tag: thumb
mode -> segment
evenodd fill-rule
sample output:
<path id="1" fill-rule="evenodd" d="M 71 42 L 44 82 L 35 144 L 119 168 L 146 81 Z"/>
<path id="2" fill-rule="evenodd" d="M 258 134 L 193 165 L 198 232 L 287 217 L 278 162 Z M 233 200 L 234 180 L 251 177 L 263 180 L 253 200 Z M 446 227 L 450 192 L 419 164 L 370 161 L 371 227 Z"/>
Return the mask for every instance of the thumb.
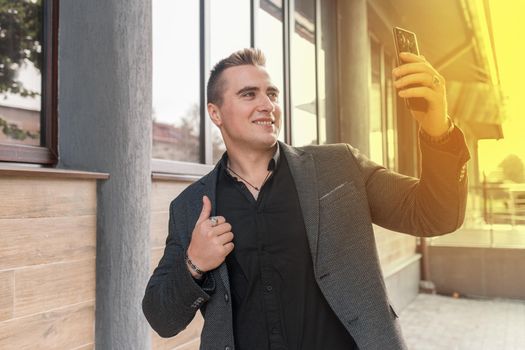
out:
<path id="1" fill-rule="evenodd" d="M 210 217 L 211 211 L 211 202 L 207 196 L 203 196 L 203 206 L 199 217 L 197 222 L 199 223 L 206 220 Z"/>

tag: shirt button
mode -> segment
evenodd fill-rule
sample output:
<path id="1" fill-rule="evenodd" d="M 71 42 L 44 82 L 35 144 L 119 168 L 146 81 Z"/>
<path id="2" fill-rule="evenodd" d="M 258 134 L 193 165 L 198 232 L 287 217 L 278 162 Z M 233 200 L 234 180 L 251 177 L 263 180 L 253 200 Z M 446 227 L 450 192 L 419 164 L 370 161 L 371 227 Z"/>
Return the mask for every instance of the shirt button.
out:
<path id="1" fill-rule="evenodd" d="M 266 285 L 266 290 L 267 292 L 271 292 L 273 289 L 274 288 L 270 285 L 268 285 L 267 287 Z"/>
<path id="2" fill-rule="evenodd" d="M 224 299 L 227 304 L 229 300 L 229 296 L 226 292 L 224 295 Z"/>
<path id="3" fill-rule="evenodd" d="M 225 350 L 231 350 L 231 347 L 229 346 L 225 346 Z"/>

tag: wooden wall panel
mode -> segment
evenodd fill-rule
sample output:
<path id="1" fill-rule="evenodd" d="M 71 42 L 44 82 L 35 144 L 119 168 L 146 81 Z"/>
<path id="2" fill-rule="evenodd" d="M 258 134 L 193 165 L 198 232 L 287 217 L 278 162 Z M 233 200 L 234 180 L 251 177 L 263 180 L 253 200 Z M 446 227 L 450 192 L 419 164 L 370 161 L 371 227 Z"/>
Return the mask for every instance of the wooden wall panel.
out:
<path id="1" fill-rule="evenodd" d="M 52 264 L 17 270 L 15 272 L 15 317 L 32 314 L 60 307 L 64 305 L 71 305 L 81 302 L 95 299 L 95 259 L 91 259 L 74 262 Z"/>
<path id="2" fill-rule="evenodd" d="M 152 182 L 152 193 L 151 191 L 152 203 L 151 209 L 153 213 L 154 212 L 169 211 L 169 206 L 172 200 L 176 198 L 190 183 L 188 182 L 157 181 Z"/>
<path id="3" fill-rule="evenodd" d="M 4 271 L 0 273 L 0 321 L 6 320 L 13 317 L 14 301 L 14 275 L 13 271 Z"/>
<path id="4" fill-rule="evenodd" d="M 162 248 L 155 248 L 151 250 L 151 260 L 150 269 L 152 273 L 155 268 L 156 268 L 159 262 L 163 255 L 164 251 L 164 247 Z"/>
<path id="5" fill-rule="evenodd" d="M 94 339 L 96 232 L 96 183 L 95 179 L 50 178 L 43 175 L 34 177 L 0 176 L 0 350 L 42 349 L 81 350 L 92 350 Z"/>
<path id="6" fill-rule="evenodd" d="M 21 318 L 17 318 L 12 320 L 0 323 L 0 349 L 5 350 L 56 350 L 73 349 L 92 342 L 94 338 L 94 302 L 89 302 L 75 305 L 57 310 Z"/>
<path id="7" fill-rule="evenodd" d="M 193 320 L 186 329 L 174 337 L 170 338 L 163 338 L 159 336 L 156 332 L 152 331 L 152 350 L 171 350 L 177 348 L 182 345 L 191 342 L 193 345 L 195 340 L 198 340 L 197 347 L 198 350 L 198 344 L 200 344 L 200 336 L 203 324 L 203 320 L 202 316 L 199 311 Z"/>
<path id="8" fill-rule="evenodd" d="M 94 258 L 96 254 L 96 216 L 39 218 L 13 219 L 0 219 L 0 270 L 56 262 Z"/>
<path id="9" fill-rule="evenodd" d="M 150 233 L 151 241 L 151 248 L 164 247 L 168 233 L 169 215 L 169 211 L 164 211 L 160 212 L 152 212 L 151 215 Z"/>
<path id="10" fill-rule="evenodd" d="M 385 229 L 376 225 L 374 225 L 375 238 L 380 262 L 383 270 L 388 270 L 390 267 L 415 255 L 416 251 L 416 238 L 407 234 L 403 234 Z"/>
<path id="11" fill-rule="evenodd" d="M 150 269 L 152 273 L 162 257 L 168 232 L 169 210 L 169 206 L 172 200 L 178 196 L 190 183 L 186 182 L 154 181 L 152 184 L 152 203 L 150 239 L 151 245 L 151 262 Z M 174 337 L 166 339 L 159 336 L 152 329 L 152 349 L 157 350 L 198 350 L 200 342 L 200 336 L 203 324 L 203 318 L 199 311 L 194 319 L 183 332 Z"/>
<path id="12" fill-rule="evenodd" d="M 13 177 L 0 177 L 0 198 L 9 198 L 9 200 L 4 200 L 0 201 L 0 218 L 17 218 L 40 217 L 71 216 L 92 215 L 96 215 L 96 182 L 92 180 L 86 180 L 53 178 Z"/>

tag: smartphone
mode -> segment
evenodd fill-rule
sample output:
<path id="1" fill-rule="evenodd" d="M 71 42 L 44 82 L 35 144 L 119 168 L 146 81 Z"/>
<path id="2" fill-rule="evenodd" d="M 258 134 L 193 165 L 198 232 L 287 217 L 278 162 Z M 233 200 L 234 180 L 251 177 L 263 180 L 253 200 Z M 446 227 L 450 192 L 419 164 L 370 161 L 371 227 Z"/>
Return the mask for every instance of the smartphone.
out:
<path id="1" fill-rule="evenodd" d="M 404 64 L 399 57 L 399 52 L 409 52 L 414 54 L 419 55 L 419 49 L 417 41 L 416 34 L 410 31 L 397 27 L 393 27 L 393 36 L 397 54 L 396 55 L 398 65 Z M 423 98 L 408 98 L 404 100 L 406 104 L 409 109 L 417 111 L 426 111 L 428 107 L 427 101 Z"/>

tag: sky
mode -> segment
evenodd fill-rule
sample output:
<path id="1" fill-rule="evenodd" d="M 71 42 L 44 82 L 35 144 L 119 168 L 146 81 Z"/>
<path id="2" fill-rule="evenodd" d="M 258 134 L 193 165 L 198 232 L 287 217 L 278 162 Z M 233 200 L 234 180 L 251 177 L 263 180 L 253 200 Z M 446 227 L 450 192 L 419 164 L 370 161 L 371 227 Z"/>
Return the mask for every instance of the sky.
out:
<path id="1" fill-rule="evenodd" d="M 506 98 L 506 119 L 503 125 L 504 140 L 479 140 L 480 173 L 484 171 L 488 174 L 493 171 L 505 156 L 512 153 L 518 155 L 525 162 L 525 53 L 525 27 L 523 23 L 523 13 L 525 13 L 525 1 L 499 0 L 489 0 L 493 27 L 497 65 L 500 76 L 501 87 Z"/>

